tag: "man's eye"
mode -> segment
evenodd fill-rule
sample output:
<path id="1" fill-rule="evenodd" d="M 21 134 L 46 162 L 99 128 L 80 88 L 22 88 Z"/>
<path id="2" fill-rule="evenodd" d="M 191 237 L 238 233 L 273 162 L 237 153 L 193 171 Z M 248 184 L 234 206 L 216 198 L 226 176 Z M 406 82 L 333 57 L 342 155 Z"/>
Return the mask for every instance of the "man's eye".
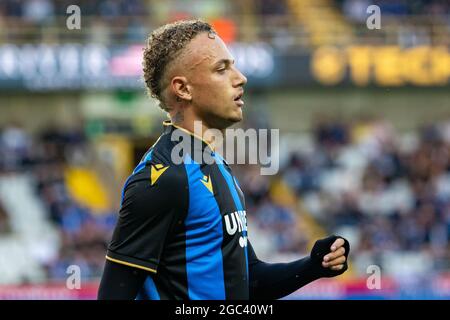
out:
<path id="1" fill-rule="evenodd" d="M 220 68 L 222 69 L 218 69 L 217 72 L 222 73 L 223 73 L 227 70 L 224 68 Z"/>

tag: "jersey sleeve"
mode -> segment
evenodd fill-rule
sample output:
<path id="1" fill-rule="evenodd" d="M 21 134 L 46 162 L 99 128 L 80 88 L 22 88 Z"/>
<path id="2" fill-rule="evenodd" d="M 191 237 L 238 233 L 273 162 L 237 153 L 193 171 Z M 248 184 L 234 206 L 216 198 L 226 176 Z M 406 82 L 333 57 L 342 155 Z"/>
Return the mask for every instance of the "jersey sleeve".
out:
<path id="1" fill-rule="evenodd" d="M 307 257 L 287 263 L 267 263 L 258 259 L 254 250 L 250 242 L 248 242 L 248 251 L 249 273 L 250 280 L 249 287 L 249 295 L 251 300 L 257 300 L 261 299 L 268 300 L 278 299 L 288 295 L 309 283 L 320 278 L 317 267 L 308 256 Z"/>
<path id="2" fill-rule="evenodd" d="M 143 170 L 133 175 L 125 185 L 121 207 L 117 224 L 107 251 L 106 260 L 142 269 L 156 273 L 164 246 L 176 223 L 182 220 L 188 206 L 188 197 L 187 180 L 182 166 L 166 166 L 149 164 Z"/>

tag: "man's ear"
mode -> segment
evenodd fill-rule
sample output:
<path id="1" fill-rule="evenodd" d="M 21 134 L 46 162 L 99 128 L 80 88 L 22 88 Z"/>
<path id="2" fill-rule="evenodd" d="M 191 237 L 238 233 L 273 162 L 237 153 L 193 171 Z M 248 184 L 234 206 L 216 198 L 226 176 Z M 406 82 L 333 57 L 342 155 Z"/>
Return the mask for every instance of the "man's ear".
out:
<path id="1" fill-rule="evenodd" d="M 192 100 L 192 96 L 189 85 L 188 86 L 186 77 L 180 76 L 178 76 L 171 79 L 171 85 L 173 92 L 178 100 L 181 99 L 181 100 L 190 101 Z"/>

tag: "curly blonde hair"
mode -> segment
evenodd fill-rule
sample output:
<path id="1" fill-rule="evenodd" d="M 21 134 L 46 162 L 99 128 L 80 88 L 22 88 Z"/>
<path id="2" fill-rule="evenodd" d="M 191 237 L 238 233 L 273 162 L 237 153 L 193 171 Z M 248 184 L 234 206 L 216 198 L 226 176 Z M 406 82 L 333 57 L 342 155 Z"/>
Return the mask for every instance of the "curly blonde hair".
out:
<path id="1" fill-rule="evenodd" d="M 144 80 L 146 84 L 148 92 L 150 96 L 159 100 L 162 110 L 169 111 L 163 100 L 161 94 L 161 80 L 164 74 L 167 65 L 176 58 L 191 40 L 199 34 L 204 32 L 216 34 L 216 32 L 210 24 L 200 20 L 182 20 L 176 22 L 164 25 L 158 28 L 152 32 L 147 40 L 146 47 L 143 54 L 143 66 Z"/>

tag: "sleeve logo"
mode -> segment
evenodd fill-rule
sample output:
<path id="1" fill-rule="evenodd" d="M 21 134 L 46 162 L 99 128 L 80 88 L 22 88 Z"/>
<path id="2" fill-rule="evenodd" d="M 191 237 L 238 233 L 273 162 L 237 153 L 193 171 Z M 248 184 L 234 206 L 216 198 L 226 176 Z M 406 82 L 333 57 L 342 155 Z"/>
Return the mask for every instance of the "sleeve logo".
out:
<path id="1" fill-rule="evenodd" d="M 153 186 L 160 177 L 169 167 L 170 166 L 165 166 L 162 164 L 157 164 L 155 165 L 151 165 L 151 185 Z"/>

